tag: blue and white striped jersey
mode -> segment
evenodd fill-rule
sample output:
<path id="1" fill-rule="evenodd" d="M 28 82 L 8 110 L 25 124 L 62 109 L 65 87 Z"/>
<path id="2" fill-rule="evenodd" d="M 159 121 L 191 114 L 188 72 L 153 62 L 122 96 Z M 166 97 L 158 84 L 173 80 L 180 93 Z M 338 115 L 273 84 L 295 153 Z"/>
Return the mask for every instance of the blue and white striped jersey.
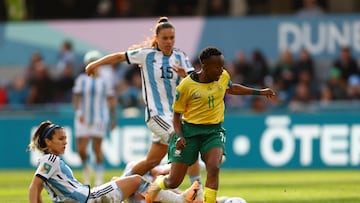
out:
<path id="1" fill-rule="evenodd" d="M 86 202 L 89 196 L 90 192 L 90 188 L 88 185 L 84 185 L 79 182 L 74 178 L 72 170 L 70 168 L 60 157 L 53 154 L 46 154 L 40 158 L 38 167 L 35 173 L 36 176 L 44 180 L 44 184 L 43 185 L 47 192 L 50 196 L 54 202 Z"/>
<path id="2" fill-rule="evenodd" d="M 80 112 L 75 112 L 80 114 L 85 118 L 84 123 L 90 125 L 95 123 L 104 122 L 109 122 L 109 107 L 107 102 L 107 98 L 114 95 L 114 89 L 109 81 L 106 80 L 102 77 L 95 77 L 97 78 L 90 77 L 83 73 L 78 76 L 75 81 L 75 84 L 73 88 L 73 94 L 80 94 L 82 97 L 80 107 Z"/>
<path id="3" fill-rule="evenodd" d="M 173 49 L 171 56 L 166 56 L 159 50 L 155 48 L 139 48 L 141 49 L 130 50 L 125 53 L 129 64 L 137 64 L 140 66 L 143 83 L 142 92 L 143 98 L 146 105 L 146 120 L 155 115 L 159 115 L 172 118 L 173 114 L 172 106 L 176 93 L 176 86 L 180 83 L 181 78 L 172 68 L 173 65 L 177 65 L 185 68 L 186 73 L 194 70 L 187 55 L 179 49 Z"/>

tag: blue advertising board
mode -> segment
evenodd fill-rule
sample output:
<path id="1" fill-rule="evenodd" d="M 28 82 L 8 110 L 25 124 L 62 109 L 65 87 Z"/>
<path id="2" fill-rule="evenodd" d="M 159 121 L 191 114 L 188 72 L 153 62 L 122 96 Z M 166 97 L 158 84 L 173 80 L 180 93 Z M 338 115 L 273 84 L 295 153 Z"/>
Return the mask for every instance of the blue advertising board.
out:
<path id="1" fill-rule="evenodd" d="M 226 140 L 226 160 L 222 168 L 261 169 L 281 168 L 286 169 L 297 169 L 310 168 L 315 169 L 324 168 L 358 168 L 360 164 L 360 125 L 358 113 L 349 113 L 345 114 L 339 113 L 324 112 L 315 114 L 264 114 L 259 115 L 251 114 L 239 114 L 232 113 L 227 115 L 224 124 L 227 131 Z M 68 146 L 63 159 L 73 167 L 80 167 L 81 161 L 76 152 L 73 128 L 73 119 L 71 114 L 59 114 L 45 115 L 40 113 L 32 116 L 13 116 L 9 118 L 0 118 L 0 130 L 2 134 L 2 142 L 0 142 L 0 168 L 4 169 L 15 168 L 31 168 L 36 165 L 38 153 L 29 152 L 25 151 L 35 127 L 42 121 L 50 119 L 54 122 L 65 127 L 68 135 Z M 118 128 L 110 132 L 104 141 L 103 148 L 107 168 L 116 168 L 123 167 L 127 162 L 140 159 L 144 157 L 150 144 L 150 133 L 145 124 L 143 117 L 133 118 L 126 118 L 118 117 Z"/>
<path id="2" fill-rule="evenodd" d="M 339 50 L 342 46 L 351 46 L 355 54 L 360 54 L 360 19 L 358 15 L 327 15 L 329 16 L 313 17 L 285 16 L 267 17 L 212 18 L 207 20 L 203 29 L 202 39 L 201 37 L 198 52 L 203 48 L 210 45 L 220 47 L 231 60 L 235 53 L 242 50 L 249 54 L 256 49 L 261 50 L 268 58 L 273 60 L 279 58 L 279 53 L 283 50 L 288 49 L 295 53 L 299 53 L 304 47 L 308 50 L 314 58 L 329 59 L 338 56 Z"/>

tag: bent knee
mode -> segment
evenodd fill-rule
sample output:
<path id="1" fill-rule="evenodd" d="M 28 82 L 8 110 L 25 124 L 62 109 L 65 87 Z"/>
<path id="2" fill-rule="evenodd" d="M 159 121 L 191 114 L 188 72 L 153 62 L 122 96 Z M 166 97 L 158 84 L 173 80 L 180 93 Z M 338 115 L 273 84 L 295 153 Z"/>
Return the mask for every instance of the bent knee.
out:
<path id="1" fill-rule="evenodd" d="M 220 165 L 211 165 L 206 167 L 207 169 L 207 173 L 210 174 L 214 175 L 219 174 L 220 169 Z"/>

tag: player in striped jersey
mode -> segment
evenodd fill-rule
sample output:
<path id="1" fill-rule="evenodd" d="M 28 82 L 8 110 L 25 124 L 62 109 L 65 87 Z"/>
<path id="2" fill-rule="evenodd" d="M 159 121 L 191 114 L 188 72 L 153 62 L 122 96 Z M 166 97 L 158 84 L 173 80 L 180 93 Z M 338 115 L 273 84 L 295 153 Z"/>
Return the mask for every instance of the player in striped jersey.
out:
<path id="1" fill-rule="evenodd" d="M 135 175 L 127 177 L 119 178 L 115 180 L 94 188 L 90 190 L 89 185 L 85 185 L 77 181 L 73 175 L 72 171 L 68 165 L 60 158 L 60 155 L 64 154 L 66 145 L 67 144 L 65 130 L 60 126 L 49 121 L 45 121 L 40 124 L 35 133 L 29 146 L 29 149 L 38 150 L 43 153 L 33 179 L 29 188 L 29 203 L 35 203 L 42 202 L 41 197 L 41 192 L 44 187 L 54 202 L 83 202 L 81 203 L 104 202 L 101 200 L 108 200 L 108 202 L 119 202 L 138 190 L 143 190 L 147 187 L 148 183 L 139 176 Z"/>
<path id="2" fill-rule="evenodd" d="M 134 175 L 123 177 L 118 177 L 114 178 L 109 182 L 91 189 L 89 185 L 81 184 L 73 175 L 71 168 L 59 157 L 64 154 L 67 143 L 67 136 L 64 129 L 60 126 L 55 124 L 50 121 L 43 121 L 36 129 L 29 146 L 29 150 L 37 150 L 44 155 L 39 159 L 39 163 L 29 188 L 29 203 L 36 203 L 42 202 L 41 193 L 44 187 L 54 203 L 55 202 L 84 203 L 120 203 L 131 195 L 137 192 L 144 194 L 151 183 L 138 175 Z M 164 203 L 184 203 L 184 196 L 170 191 L 164 191 L 159 193 L 158 200 Z"/>
<path id="3" fill-rule="evenodd" d="M 142 92 L 144 101 L 146 105 L 146 121 L 147 125 L 152 132 L 152 144 L 145 159 L 138 162 L 129 173 L 143 175 L 150 170 L 159 164 L 167 153 L 170 136 L 175 132 L 172 123 L 172 119 L 173 113 L 172 106 L 176 91 L 176 86 L 180 83 L 181 79 L 194 70 L 187 55 L 179 49 L 174 48 L 175 38 L 175 27 L 169 22 L 167 17 L 161 17 L 155 27 L 153 40 L 149 41 L 149 45 L 145 44 L 140 45 L 135 49 L 131 49 L 125 52 L 119 52 L 108 55 L 91 63 L 86 67 L 86 71 L 90 76 L 94 74 L 98 68 L 105 64 L 111 64 L 126 61 L 130 64 L 138 64 L 140 68 L 143 82 Z M 200 171 L 198 161 L 189 170 L 191 184 L 196 180 L 200 181 Z"/>
<path id="4" fill-rule="evenodd" d="M 90 176 L 91 168 L 88 162 L 87 146 L 90 140 L 92 140 L 93 149 L 95 153 L 95 185 L 99 185 L 103 183 L 103 173 L 104 169 L 103 162 L 103 155 L 101 147 L 102 141 L 106 134 L 108 127 L 111 120 L 111 130 L 116 126 L 116 119 L 114 89 L 108 78 L 104 78 L 99 73 L 99 77 L 90 77 L 83 73 L 76 78 L 74 87 L 73 88 L 73 100 L 75 111 L 75 115 L 74 124 L 77 150 L 82 161 L 83 171 L 83 182 L 89 184 L 90 182 Z M 94 60 L 98 59 L 102 56 L 100 52 L 94 50 L 86 53 L 84 57 L 84 63 L 87 64 Z"/>

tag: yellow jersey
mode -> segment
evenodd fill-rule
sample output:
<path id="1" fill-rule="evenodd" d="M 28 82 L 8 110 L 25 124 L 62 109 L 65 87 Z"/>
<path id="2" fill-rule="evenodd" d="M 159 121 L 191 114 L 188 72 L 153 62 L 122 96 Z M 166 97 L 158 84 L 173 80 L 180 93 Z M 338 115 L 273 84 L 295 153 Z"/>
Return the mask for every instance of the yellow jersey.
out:
<path id="1" fill-rule="evenodd" d="M 218 124 L 224 122 L 224 113 L 225 109 L 224 98 L 227 88 L 231 87 L 232 83 L 231 84 L 230 76 L 226 70 L 223 70 L 222 74 L 218 81 L 214 81 L 209 83 L 202 83 L 198 81 L 196 73 L 193 73 L 187 77 L 183 79 L 177 87 L 177 94 L 175 100 L 173 104 L 173 108 L 174 112 L 181 113 L 183 114 L 183 120 L 189 123 L 196 124 Z"/>

